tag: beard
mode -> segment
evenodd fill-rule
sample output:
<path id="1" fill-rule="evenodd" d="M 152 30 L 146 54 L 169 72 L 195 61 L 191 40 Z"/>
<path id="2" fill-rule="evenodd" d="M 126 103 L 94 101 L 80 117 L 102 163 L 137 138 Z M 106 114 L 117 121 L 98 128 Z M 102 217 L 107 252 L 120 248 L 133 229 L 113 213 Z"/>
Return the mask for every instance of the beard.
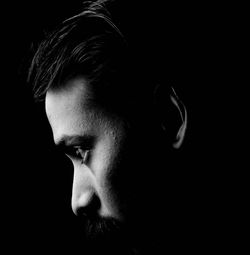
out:
<path id="1" fill-rule="evenodd" d="M 135 249 L 132 241 L 130 240 L 128 232 L 124 224 L 117 220 L 111 217 L 103 217 L 97 216 L 93 218 L 80 218 L 81 222 L 80 226 L 84 245 L 86 254 L 108 254 L 112 255 L 116 254 L 123 255 L 133 255 L 138 254 Z"/>

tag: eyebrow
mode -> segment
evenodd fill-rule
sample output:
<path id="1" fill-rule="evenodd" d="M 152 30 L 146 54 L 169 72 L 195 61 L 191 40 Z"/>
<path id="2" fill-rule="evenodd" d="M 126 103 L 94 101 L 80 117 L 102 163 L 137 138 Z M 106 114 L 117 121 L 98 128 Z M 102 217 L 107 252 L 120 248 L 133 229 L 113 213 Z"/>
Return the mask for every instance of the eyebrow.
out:
<path id="1" fill-rule="evenodd" d="M 56 142 L 55 140 L 55 144 L 58 148 L 62 148 L 76 146 L 82 144 L 89 146 L 92 142 L 93 144 L 94 137 L 90 135 L 62 135 Z"/>

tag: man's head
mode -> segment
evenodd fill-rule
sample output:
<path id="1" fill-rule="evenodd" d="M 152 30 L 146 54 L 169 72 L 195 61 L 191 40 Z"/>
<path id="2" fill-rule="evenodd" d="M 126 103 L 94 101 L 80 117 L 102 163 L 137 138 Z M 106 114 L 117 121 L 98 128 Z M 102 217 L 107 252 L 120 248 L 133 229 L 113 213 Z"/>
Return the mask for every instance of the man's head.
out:
<path id="1" fill-rule="evenodd" d="M 63 22 L 56 31 L 49 34 L 39 48 L 33 60 L 30 72 L 30 79 L 34 81 L 34 93 L 36 98 L 45 100 L 46 113 L 52 130 L 55 143 L 72 161 L 74 168 L 74 173 L 72 195 L 72 209 L 85 223 L 86 234 L 92 240 L 105 240 L 109 243 L 119 240 L 126 235 L 127 240 L 134 242 L 140 236 L 144 241 L 151 238 L 152 233 L 160 229 L 160 224 L 167 222 L 166 208 L 168 203 L 169 185 L 172 168 L 173 154 L 171 145 L 177 148 L 181 145 L 186 127 L 186 111 L 172 88 L 164 83 L 164 90 L 159 84 L 154 67 L 155 63 L 146 63 L 141 50 L 114 24 L 109 13 L 100 2 L 87 4 L 83 12 Z M 166 92 L 166 99 L 161 95 Z M 157 100 L 161 101 L 160 107 Z M 172 138 L 177 136 L 177 141 Z"/>

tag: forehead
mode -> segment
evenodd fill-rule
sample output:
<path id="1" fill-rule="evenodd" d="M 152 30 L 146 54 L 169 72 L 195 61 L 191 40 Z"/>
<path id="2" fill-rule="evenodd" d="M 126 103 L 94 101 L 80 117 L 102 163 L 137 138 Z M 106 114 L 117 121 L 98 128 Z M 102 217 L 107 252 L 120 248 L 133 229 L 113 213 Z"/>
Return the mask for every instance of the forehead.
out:
<path id="1" fill-rule="evenodd" d="M 91 95 L 88 83 L 86 79 L 79 77 L 80 78 L 75 78 L 68 81 L 63 86 L 59 88 L 51 89 L 46 93 L 45 104 L 45 108 L 48 119 L 53 131 L 54 139 L 61 133 L 66 131 L 73 134 L 80 128 L 82 129 L 84 124 L 85 130 L 90 121 L 91 121 L 89 117 L 90 113 L 90 99 Z"/>
<path id="2" fill-rule="evenodd" d="M 87 79 L 86 79 L 82 77 L 77 77 L 69 80 L 65 82 L 62 86 L 50 89 L 48 91 L 46 94 L 45 102 L 46 112 L 50 110 L 56 106 L 60 105 L 60 107 L 65 106 L 69 107 L 73 106 L 72 103 L 73 101 L 75 106 L 76 102 L 78 104 L 86 104 L 90 95 L 89 83 L 88 83 Z"/>

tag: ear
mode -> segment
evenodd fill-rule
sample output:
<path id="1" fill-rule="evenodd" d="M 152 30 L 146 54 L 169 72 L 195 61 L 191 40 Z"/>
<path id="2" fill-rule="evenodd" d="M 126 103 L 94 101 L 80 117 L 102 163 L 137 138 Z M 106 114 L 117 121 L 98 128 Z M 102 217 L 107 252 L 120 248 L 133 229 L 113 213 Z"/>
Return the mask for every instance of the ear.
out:
<path id="1" fill-rule="evenodd" d="M 187 126 L 187 112 L 184 104 L 177 95 L 177 94 L 173 87 L 158 85 L 155 90 L 155 97 L 157 108 L 157 115 L 160 122 L 161 127 L 173 148 L 178 149 L 180 148 L 184 140 L 185 135 Z"/>
<path id="2" fill-rule="evenodd" d="M 170 97 L 171 101 L 176 108 L 177 112 L 179 115 L 181 122 L 176 134 L 176 139 L 173 143 L 173 147 L 176 149 L 180 148 L 183 142 L 185 136 L 187 125 L 187 112 L 185 106 L 181 100 L 180 100 L 175 91 L 173 87 L 172 86 Z"/>

